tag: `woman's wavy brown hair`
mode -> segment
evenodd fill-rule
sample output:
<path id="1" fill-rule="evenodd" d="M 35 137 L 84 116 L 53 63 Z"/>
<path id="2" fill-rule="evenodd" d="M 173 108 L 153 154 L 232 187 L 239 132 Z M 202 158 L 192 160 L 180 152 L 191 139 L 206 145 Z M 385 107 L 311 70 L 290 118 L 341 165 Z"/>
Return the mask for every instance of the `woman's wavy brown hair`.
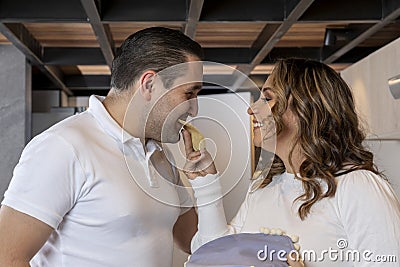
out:
<path id="1" fill-rule="evenodd" d="M 294 200 L 302 202 L 298 211 L 300 217 L 303 221 L 308 215 L 313 204 L 326 197 L 331 197 L 335 195 L 336 189 L 335 177 L 345 170 L 350 171 L 364 169 L 380 175 L 373 161 L 373 154 L 365 149 L 362 143 L 365 138 L 365 134 L 361 128 L 355 109 L 352 93 L 349 87 L 345 82 L 335 71 L 325 64 L 312 60 L 295 58 L 291 58 L 278 61 L 270 77 L 272 90 L 277 97 L 275 105 L 271 109 L 276 125 L 276 133 L 279 134 L 285 126 L 282 120 L 282 116 L 289 107 L 294 114 L 298 125 L 298 130 L 294 144 L 297 144 L 305 158 L 300 167 L 299 174 L 295 177 L 303 182 L 304 193 Z M 285 167 L 281 159 L 275 155 L 271 168 L 261 187 L 265 186 L 271 181 L 272 177 L 285 171 Z M 294 146 L 288 156 L 291 165 Z M 327 184 L 327 190 L 323 192 L 322 182 Z"/>

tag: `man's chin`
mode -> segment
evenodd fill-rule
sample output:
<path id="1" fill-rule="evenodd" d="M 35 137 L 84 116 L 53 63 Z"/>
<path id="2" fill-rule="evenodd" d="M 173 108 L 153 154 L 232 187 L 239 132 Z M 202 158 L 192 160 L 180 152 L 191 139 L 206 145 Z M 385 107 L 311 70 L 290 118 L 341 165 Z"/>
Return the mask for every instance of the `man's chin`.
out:
<path id="1" fill-rule="evenodd" d="M 179 142 L 181 137 L 180 136 L 179 132 L 178 134 L 177 134 L 173 136 L 172 135 L 170 136 L 166 136 L 160 139 L 163 139 L 159 142 L 164 143 L 169 143 L 174 144 Z"/>

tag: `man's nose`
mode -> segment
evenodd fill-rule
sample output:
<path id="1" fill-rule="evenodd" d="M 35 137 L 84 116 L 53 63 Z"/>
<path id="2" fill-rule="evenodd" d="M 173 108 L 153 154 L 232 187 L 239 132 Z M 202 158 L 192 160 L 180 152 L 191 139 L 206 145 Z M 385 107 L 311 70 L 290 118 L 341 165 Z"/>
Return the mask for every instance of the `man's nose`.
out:
<path id="1" fill-rule="evenodd" d="M 189 112 L 187 113 L 189 113 L 191 117 L 193 117 L 197 116 L 198 112 L 198 102 L 197 98 L 198 97 L 194 98 L 190 100 L 189 99 L 190 107 Z"/>

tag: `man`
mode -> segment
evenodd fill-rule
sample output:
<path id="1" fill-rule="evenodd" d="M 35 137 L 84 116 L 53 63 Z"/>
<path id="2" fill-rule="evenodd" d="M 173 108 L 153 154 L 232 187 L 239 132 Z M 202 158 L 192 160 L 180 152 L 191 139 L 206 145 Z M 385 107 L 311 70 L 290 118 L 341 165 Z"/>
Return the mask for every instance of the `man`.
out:
<path id="1" fill-rule="evenodd" d="M 202 59 L 202 51 L 199 45 L 178 31 L 157 27 L 142 30 L 128 37 L 122 45 L 112 64 L 111 90 L 105 99 L 97 96 L 90 97 L 88 110 L 64 120 L 33 139 L 24 150 L 4 199 L 0 212 L 0 266 L 98 266 L 172 266 L 173 238 L 183 250 L 189 252 L 190 240 L 196 231 L 197 217 L 193 208 L 180 208 L 190 206 L 190 197 L 175 186 L 179 181 L 178 174 L 168 161 L 160 142 L 178 142 L 180 126 L 177 120 L 197 115 L 197 94 L 201 88 L 201 72 L 198 64 L 188 64 Z M 188 63 L 182 68 L 185 72 L 167 72 L 168 68 L 181 63 Z M 165 71 L 167 75 L 157 75 Z"/>

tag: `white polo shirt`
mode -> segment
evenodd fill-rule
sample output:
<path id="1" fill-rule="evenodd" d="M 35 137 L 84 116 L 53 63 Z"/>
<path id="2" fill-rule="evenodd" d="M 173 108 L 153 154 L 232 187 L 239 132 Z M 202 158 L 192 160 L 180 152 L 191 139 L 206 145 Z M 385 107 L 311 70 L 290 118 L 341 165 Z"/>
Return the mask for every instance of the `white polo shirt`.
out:
<path id="1" fill-rule="evenodd" d="M 152 153 L 160 147 L 154 142 L 147 142 L 147 155 L 140 140 L 126 134 L 122 135 L 122 129 L 112 118 L 101 103 L 102 97 L 91 96 L 88 110 L 62 121 L 36 137 L 27 145 L 22 154 L 2 204 L 39 219 L 55 229 L 46 243 L 31 262 L 31 266 L 119 266 L 172 266 L 173 240 L 172 229 L 182 210 L 179 205 L 189 206 L 191 200 L 186 191 L 177 190 L 178 179 L 169 181 L 160 177 L 154 170 L 149 160 Z"/>

